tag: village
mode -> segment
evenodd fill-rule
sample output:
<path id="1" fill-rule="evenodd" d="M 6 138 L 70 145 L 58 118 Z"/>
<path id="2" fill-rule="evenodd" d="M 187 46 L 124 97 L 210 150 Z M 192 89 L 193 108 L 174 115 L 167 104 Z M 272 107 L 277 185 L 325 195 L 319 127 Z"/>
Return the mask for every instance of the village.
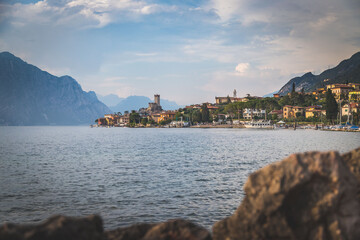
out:
<path id="1" fill-rule="evenodd" d="M 262 124 L 252 124 L 252 126 L 276 126 L 280 127 L 297 126 L 301 128 L 303 126 L 318 126 L 324 129 L 345 129 L 358 130 L 360 114 L 360 84 L 356 83 L 339 84 L 330 84 L 311 92 L 304 92 L 304 89 L 296 93 L 294 84 L 291 92 L 283 96 L 278 93 L 272 95 L 274 97 L 259 97 L 248 94 L 244 97 L 237 97 L 237 90 L 233 91 L 232 97 L 228 96 L 224 97 L 215 97 L 215 103 L 210 103 L 194 104 L 172 111 L 162 109 L 159 93 L 154 95 L 154 102 L 149 103 L 147 108 L 103 115 L 104 117 L 94 120 L 96 124 L 91 127 L 97 127 L 101 126 L 108 127 L 217 127 L 224 128 L 247 127 L 251 123 L 257 122 Z"/>

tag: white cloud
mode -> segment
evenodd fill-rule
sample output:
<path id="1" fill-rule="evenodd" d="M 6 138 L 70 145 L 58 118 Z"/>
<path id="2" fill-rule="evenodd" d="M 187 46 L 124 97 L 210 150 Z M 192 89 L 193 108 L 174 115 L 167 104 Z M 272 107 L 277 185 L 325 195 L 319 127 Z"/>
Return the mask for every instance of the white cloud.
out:
<path id="1" fill-rule="evenodd" d="M 6 17 L 10 18 L 13 24 L 19 26 L 25 26 L 29 24 L 61 25 L 69 27 L 79 27 L 83 28 L 102 27 L 108 25 L 109 23 L 136 19 L 142 16 L 162 12 L 169 12 L 176 11 L 176 7 L 172 6 L 155 4 L 150 4 L 145 1 L 127 0 L 72 0 L 68 1 L 64 4 L 58 3 L 54 3 L 48 0 L 44 0 L 34 3 L 30 3 L 26 4 L 18 3 L 12 5 L 8 5 L 8 12 L 6 13 Z"/>
<path id="2" fill-rule="evenodd" d="M 246 1 L 240 0 L 225 0 L 227 1 L 221 0 L 212 0 L 207 4 L 206 8 L 209 10 L 212 10 L 218 15 L 221 20 L 225 22 L 229 20 L 236 15 L 239 14 L 239 10 L 243 7 Z"/>
<path id="3" fill-rule="evenodd" d="M 244 74 L 248 69 L 250 65 L 248 64 L 250 63 L 240 63 L 235 67 L 235 71 L 240 74 Z"/>

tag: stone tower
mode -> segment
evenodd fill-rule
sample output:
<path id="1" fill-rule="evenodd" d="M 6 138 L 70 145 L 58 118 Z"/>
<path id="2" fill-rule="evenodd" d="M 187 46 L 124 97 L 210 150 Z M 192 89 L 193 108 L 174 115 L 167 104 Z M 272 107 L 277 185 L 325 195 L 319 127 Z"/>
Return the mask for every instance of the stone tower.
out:
<path id="1" fill-rule="evenodd" d="M 154 100 L 155 104 L 161 105 L 160 104 L 160 95 L 159 94 L 155 94 L 154 96 Z"/>

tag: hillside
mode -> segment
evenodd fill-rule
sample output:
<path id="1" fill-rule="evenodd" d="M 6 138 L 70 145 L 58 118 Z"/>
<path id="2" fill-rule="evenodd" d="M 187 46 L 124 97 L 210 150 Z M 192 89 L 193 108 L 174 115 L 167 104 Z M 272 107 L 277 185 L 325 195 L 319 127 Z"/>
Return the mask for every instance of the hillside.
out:
<path id="1" fill-rule="evenodd" d="M 109 108 L 98 100 L 94 92 L 87 92 L 83 91 L 80 85 L 72 77 L 68 76 L 56 77 L 34 66 L 27 63 L 8 52 L 2 52 L 0 55 L 0 125 L 73 125 L 90 124 L 97 118 L 106 113 L 111 112 Z"/>
<path id="2" fill-rule="evenodd" d="M 295 83 L 296 91 L 301 91 L 302 88 L 304 88 L 305 92 L 309 92 L 324 86 L 328 84 L 337 83 L 344 83 L 348 82 L 355 83 L 360 83 L 360 52 L 354 54 L 350 59 L 344 60 L 335 67 L 327 70 L 323 72 L 319 75 L 314 75 L 309 72 L 300 77 L 296 77 L 292 79 L 288 82 L 281 88 L 279 92 L 281 95 L 285 95 L 292 90 L 292 84 Z"/>

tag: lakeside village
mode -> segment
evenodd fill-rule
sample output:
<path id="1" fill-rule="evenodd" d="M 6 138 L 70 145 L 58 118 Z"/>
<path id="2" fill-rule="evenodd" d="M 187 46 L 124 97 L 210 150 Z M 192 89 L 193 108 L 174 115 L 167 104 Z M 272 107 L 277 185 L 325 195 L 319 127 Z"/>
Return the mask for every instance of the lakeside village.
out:
<path id="1" fill-rule="evenodd" d="M 138 110 L 126 111 L 122 113 L 107 114 L 103 117 L 95 120 L 95 124 L 90 127 L 188 127 L 205 128 L 209 127 L 218 128 L 291 128 L 295 129 L 308 128 L 328 130 L 359 131 L 360 115 L 360 84 L 354 83 L 348 83 L 346 84 L 332 84 L 319 88 L 312 92 L 304 92 L 303 88 L 300 92 L 295 92 L 295 84 L 293 84 L 291 92 L 284 96 L 277 94 L 266 98 L 247 95 L 246 97 L 238 98 L 235 89 L 232 97 L 215 97 L 215 103 L 209 103 L 195 104 L 173 111 L 163 110 L 160 104 L 160 95 L 154 94 L 154 102 L 150 103 L 148 108 L 142 108 Z"/>

